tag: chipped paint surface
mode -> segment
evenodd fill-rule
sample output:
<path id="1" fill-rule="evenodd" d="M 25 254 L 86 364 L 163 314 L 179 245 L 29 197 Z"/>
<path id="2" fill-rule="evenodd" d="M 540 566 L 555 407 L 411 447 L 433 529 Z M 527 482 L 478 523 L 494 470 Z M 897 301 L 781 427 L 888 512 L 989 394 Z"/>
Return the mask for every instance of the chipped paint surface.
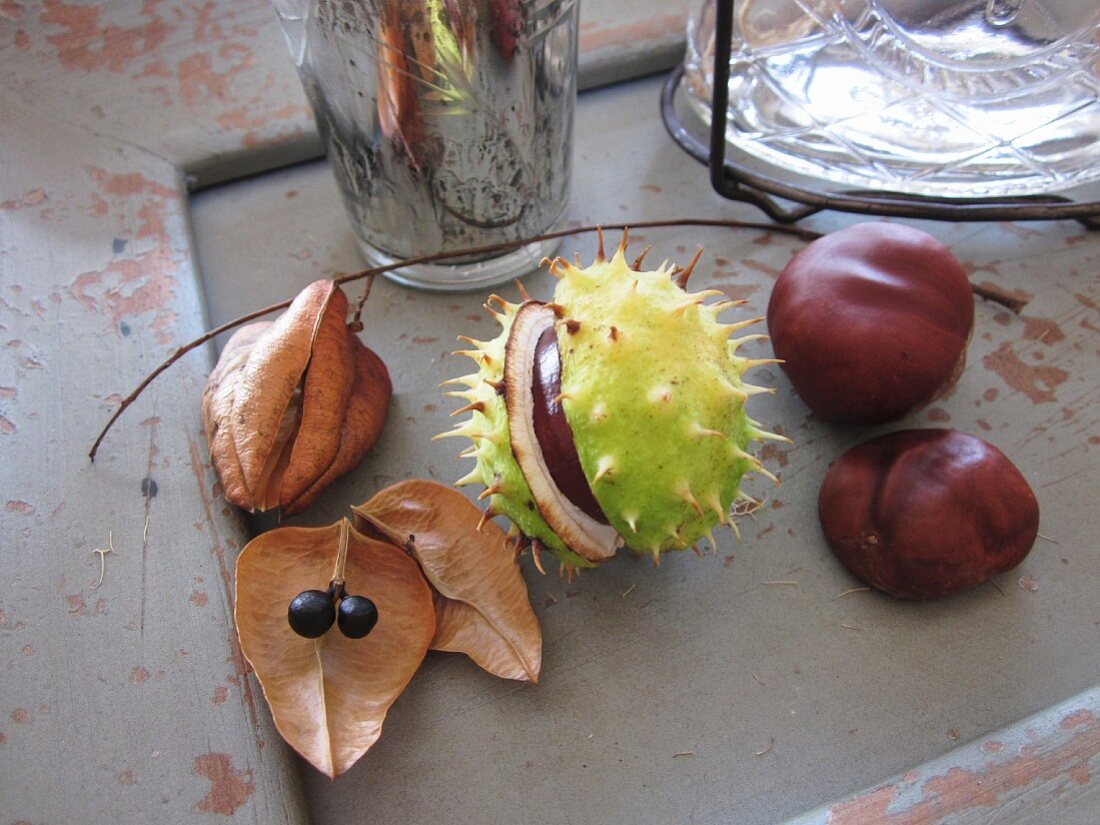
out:
<path id="1" fill-rule="evenodd" d="M 1042 796 L 1052 801 L 1063 795 L 1068 789 L 1086 785 L 1100 768 L 1100 721 L 1091 706 L 1062 711 L 1053 718 L 1040 721 L 1052 729 L 1043 737 L 1034 730 L 1019 737 L 1010 749 L 1001 739 L 990 739 L 948 756 L 902 778 L 897 782 L 881 786 L 830 808 L 824 821 L 831 825 L 920 825 L 960 820 L 963 814 L 995 810 L 1003 803 L 1017 798 Z"/>
<path id="2" fill-rule="evenodd" d="M 66 76 L 68 83 L 59 91 L 72 96 L 67 109 L 91 126 L 126 120 L 143 133 L 144 144 L 174 154 L 187 153 L 187 140 L 201 135 L 222 134 L 220 151 L 239 150 L 274 142 L 312 130 L 312 117 L 281 42 L 277 51 L 255 47 L 260 34 L 278 36 L 276 18 L 267 0 L 187 3 L 164 0 L 132 0 L 122 3 L 46 0 L 32 7 L 6 0 L 4 18 L 18 24 L 0 32 L 0 54 L 6 38 L 12 49 L 26 56 L 15 68 L 12 88 L 31 100 L 46 77 Z M 125 84 L 129 97 L 122 99 L 106 93 L 107 89 Z"/>
<path id="3" fill-rule="evenodd" d="M 117 335 L 134 326 L 151 328 L 157 342 L 166 347 L 177 343 L 175 332 L 177 313 L 173 307 L 178 291 L 177 279 L 180 266 L 188 260 L 189 251 L 178 241 L 183 218 L 183 206 L 178 190 L 137 172 L 114 172 L 90 165 L 85 170 L 92 184 L 91 213 L 110 222 L 112 234 L 122 242 L 113 244 L 111 256 L 105 266 L 76 274 L 66 287 L 65 292 L 87 311 L 104 317 Z"/>
<path id="4" fill-rule="evenodd" d="M 679 31 L 683 29 L 686 15 L 681 11 L 651 17 L 634 22 L 630 21 L 618 24 L 604 22 L 602 25 L 590 22 L 581 22 L 579 34 L 581 50 L 589 52 L 610 49 L 626 50 L 639 47 L 638 45 L 659 39 L 670 31 Z"/>
<path id="5" fill-rule="evenodd" d="M 246 803 L 255 791 L 255 786 L 252 776 L 252 771 L 234 767 L 231 757 L 224 753 L 208 753 L 194 759 L 194 773 L 207 779 L 210 783 L 209 791 L 195 806 L 197 810 L 203 813 L 231 816 Z"/>
<path id="6" fill-rule="evenodd" d="M 215 160 L 232 164 L 293 143 L 314 130 L 268 0 L 43 0 L 0 0 L 0 58 L 6 105 L 43 116 L 25 160 L 8 154 L 0 171 L 0 433 L 6 473 L 0 528 L 13 575 L 0 582 L 0 660 L 8 702 L 0 715 L 0 745 L 13 786 L 24 787 L 36 753 L 60 754 L 59 779 L 74 787 L 109 787 L 103 814 L 275 821 L 300 814 L 288 765 L 231 629 L 232 564 L 245 530 L 225 508 L 205 458 L 194 409 L 204 366 L 200 352 L 154 388 L 93 468 L 82 458 L 87 436 L 130 388 L 129 379 L 190 335 L 203 304 L 188 235 L 188 198 L 173 169 Z M 671 561 L 656 577 L 628 560 L 575 586 L 531 579 L 562 665 L 543 696 L 491 691 L 441 656 L 394 723 L 389 764 L 371 764 L 368 782 L 310 789 L 321 799 L 392 804 L 403 772 L 442 789 L 464 735 L 473 768 L 485 752 L 510 755 L 516 729 L 533 764 L 508 759 L 502 771 L 483 770 L 491 794 L 557 805 L 567 813 L 582 805 L 613 815 L 679 821 L 731 799 L 737 811 L 773 822 L 775 801 L 822 787 L 821 765 L 838 770 L 833 787 L 860 788 L 885 752 L 913 753 L 925 739 L 946 748 L 1017 717 L 1020 707 L 1059 698 L 1095 676 L 1095 653 L 1073 645 L 1100 625 L 1079 584 L 1096 582 L 1092 511 L 1082 506 L 1100 447 L 1100 407 L 1095 368 L 1100 328 L 1097 238 L 1072 227 L 1005 224 L 986 228 L 934 226 L 968 260 L 975 279 L 1029 300 L 1020 317 L 984 302 L 964 385 L 913 420 L 980 431 L 1021 461 L 1043 500 L 1045 539 L 1002 587 L 950 605 L 901 610 L 872 594 L 830 601 L 849 586 L 821 548 L 811 510 L 817 481 L 839 446 L 860 433 L 837 433 L 808 418 L 777 369 L 764 371 L 777 394 L 758 399 L 766 424 L 782 423 L 796 445 L 767 445 L 767 460 L 782 468 L 784 486 L 745 524 L 743 546 L 723 537 L 716 555 Z M 938 809 L 992 816 L 1017 800 L 1067 804 L 1098 785 L 1095 702 L 1044 726 L 1000 732 L 946 763 L 918 766 L 858 803 L 889 822 L 935 821 Z M 590 114 L 576 144 L 591 172 L 579 179 L 573 221 L 726 212 L 655 123 L 656 85 L 617 108 L 628 87 L 600 93 L 600 117 Z M 366 332 L 399 367 L 396 423 L 370 467 L 336 494 L 351 497 L 404 474 L 449 478 L 452 457 L 422 446 L 446 410 L 434 388 L 452 334 L 483 322 L 476 295 L 441 299 L 378 286 L 385 310 Z M 223 221 L 246 262 L 215 270 L 244 301 L 267 290 L 285 298 L 297 279 L 355 266 L 342 215 L 319 206 L 328 190 L 306 177 L 279 183 L 269 201 L 292 207 L 282 213 L 254 202 L 238 220 Z M 712 284 L 762 311 L 772 280 L 799 246 L 780 234 L 706 233 Z M 598 691 L 586 712 L 593 738 L 574 735 L 579 711 L 563 694 L 628 677 L 701 745 L 690 769 L 724 781 L 704 783 L 643 760 L 667 729 Z M 681 35 L 681 3 L 654 7 L 661 26 L 616 19 L 586 0 L 585 44 L 609 54 L 648 47 L 640 37 Z M 691 256 L 695 233 L 650 233 L 657 249 Z M 536 765 L 554 761 L 571 797 L 552 801 Z M 113 528 L 116 550 L 101 588 L 94 554 Z M 12 819 L 67 822 L 83 813 L 51 815 L 13 804 Z M 688 667 L 698 685 L 689 702 L 668 694 Z M 797 588 L 759 588 L 755 583 L 789 569 Z M 159 744 L 186 717 L 187 749 Z M 409 807 L 461 796 L 424 792 L 401 799 Z M 814 228 L 834 229 L 854 216 L 821 215 Z M 622 632 L 668 616 L 660 634 Z M 159 496 L 138 495 L 141 478 L 157 478 Z M 126 729 L 135 717 L 146 724 L 145 738 Z M 959 643 L 959 627 L 988 637 Z M 774 735 L 767 761 L 751 755 Z M 54 131 L 82 135 L 80 148 Z M 56 745 L 77 742 L 75 758 Z M 488 735 L 494 747 L 468 749 Z"/>

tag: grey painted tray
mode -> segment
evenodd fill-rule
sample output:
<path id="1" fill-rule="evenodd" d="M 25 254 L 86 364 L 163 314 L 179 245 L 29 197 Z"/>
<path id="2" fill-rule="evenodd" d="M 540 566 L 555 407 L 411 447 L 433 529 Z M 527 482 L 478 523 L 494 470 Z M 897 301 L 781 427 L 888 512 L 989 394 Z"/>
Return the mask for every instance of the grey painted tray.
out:
<path id="1" fill-rule="evenodd" d="M 1100 587 L 1097 350 L 1100 238 L 1073 224 L 922 225 L 950 245 L 976 279 L 1029 297 L 1022 317 L 980 302 L 969 367 L 953 394 L 904 424 L 954 426 L 986 437 L 1017 460 L 1041 498 L 1044 538 L 1021 568 L 968 595 L 933 605 L 905 605 L 853 587 L 820 540 L 813 512 L 817 486 L 829 460 L 871 432 L 834 430 L 810 418 L 777 370 L 761 372 L 779 393 L 755 400 L 755 417 L 796 441 L 770 455 L 784 482 L 743 530 L 743 545 L 723 534 L 716 554 L 668 558 L 659 570 L 625 557 L 568 585 L 524 566 L 545 637 L 543 684 L 527 688 L 491 679 L 461 657 L 433 654 L 391 713 L 381 743 L 339 782 L 323 781 L 284 748 L 235 644 L 231 620 L 231 566 L 249 528 L 219 497 L 198 422 L 198 396 L 215 351 L 192 354 L 156 383 L 111 434 L 94 466 L 84 455 L 109 412 L 152 366 L 211 324 L 290 295 L 311 279 L 360 267 L 327 166 L 318 161 L 190 195 L 187 190 L 315 155 L 317 143 L 271 10 L 262 2 L 0 5 L 0 333 L 0 442 L 3 446 L 0 578 L 0 812 L 7 821 L 182 821 L 215 817 L 258 822 L 330 820 L 537 822 L 1095 822 L 1100 804 Z M 460 472 L 450 444 L 429 441 L 451 410 L 434 385 L 455 372 L 453 336 L 489 330 L 480 295 L 430 296 L 380 282 L 368 305 L 364 338 L 389 364 L 397 391 L 383 440 L 359 470 L 332 488 L 306 522 L 327 522 L 386 482 L 415 475 L 449 481 Z M 757 217 L 710 194 L 703 171 L 666 138 L 657 113 L 658 78 L 586 92 L 579 107 L 573 221 L 610 222 L 682 215 Z M 675 58 L 686 4 L 586 2 L 583 50 L 588 85 L 667 65 Z M 784 236 L 694 229 L 637 234 L 673 260 L 707 247 L 695 285 L 715 285 L 763 310 L 771 281 L 800 244 Z M 828 231 L 857 219 L 824 213 L 810 225 Z M 526 279 L 532 294 L 549 294 L 551 279 L 544 272 Z M 591 257 L 592 238 L 576 238 L 563 248 Z"/>

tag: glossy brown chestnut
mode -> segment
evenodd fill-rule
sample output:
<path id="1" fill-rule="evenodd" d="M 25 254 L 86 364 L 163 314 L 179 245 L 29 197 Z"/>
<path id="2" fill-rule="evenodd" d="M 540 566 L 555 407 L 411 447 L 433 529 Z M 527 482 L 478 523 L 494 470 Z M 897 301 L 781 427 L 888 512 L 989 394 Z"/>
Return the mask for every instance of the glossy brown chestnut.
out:
<path id="1" fill-rule="evenodd" d="M 532 374 L 533 418 L 535 436 L 553 481 L 568 499 L 590 517 L 604 525 L 608 522 L 593 494 L 582 469 L 572 432 L 559 399 L 561 391 L 561 362 L 555 328 L 551 325 L 540 336 L 536 345 Z"/>
<path id="2" fill-rule="evenodd" d="M 867 424 L 893 420 L 917 409 L 950 387 L 961 372 L 974 319 L 973 298 L 965 272 L 948 248 L 930 235 L 904 225 L 882 222 L 856 224 L 818 239 L 796 255 L 778 277 L 769 300 L 767 321 L 774 350 L 799 397 L 823 420 Z"/>
<path id="3" fill-rule="evenodd" d="M 931 599 L 968 589 L 1020 563 L 1030 550 L 1038 533 L 1039 509 L 1035 495 L 1015 465 L 995 447 L 971 435 L 948 429 L 902 430 L 867 441 L 843 454 L 828 470 L 819 494 L 819 518 L 831 549 L 852 574 L 868 584 L 902 599 Z"/>

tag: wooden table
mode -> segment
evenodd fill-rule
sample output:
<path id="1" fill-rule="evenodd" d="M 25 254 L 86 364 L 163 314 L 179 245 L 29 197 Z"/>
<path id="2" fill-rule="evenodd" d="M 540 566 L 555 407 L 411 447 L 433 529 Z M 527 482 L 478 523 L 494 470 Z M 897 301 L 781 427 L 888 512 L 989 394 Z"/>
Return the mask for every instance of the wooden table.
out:
<path id="1" fill-rule="evenodd" d="M 969 594 L 929 605 L 904 605 L 855 586 L 830 555 L 816 527 L 816 489 L 830 460 L 876 431 L 831 429 L 810 417 L 777 369 L 759 371 L 778 394 L 754 400 L 754 417 L 795 439 L 769 456 L 784 484 L 743 528 L 743 545 L 723 534 L 716 555 L 669 557 L 659 570 L 625 557 L 569 585 L 524 567 L 545 635 L 543 683 L 529 688 L 491 679 L 461 657 L 433 653 L 391 713 L 381 743 L 337 783 L 323 780 L 282 745 L 237 645 L 231 619 L 233 561 L 252 527 L 220 498 L 199 422 L 198 395 L 216 354 L 211 346 L 182 359 L 127 411 L 92 465 L 86 451 L 119 400 L 174 349 L 220 321 L 291 295 L 308 281 L 361 266 L 309 116 L 267 2 L 3 2 L 0 9 L 0 456 L 0 663 L 0 814 L 5 822 L 285 821 L 486 822 L 1096 823 L 1100 804 L 1100 429 L 1099 424 L 1100 236 L 1074 224 L 920 225 L 950 245 L 974 279 L 1029 299 L 1019 317 L 981 300 L 966 373 L 949 396 L 901 424 L 955 427 L 985 437 L 1015 459 L 1040 497 L 1043 537 L 1020 568 Z M 679 216 L 758 217 L 710 193 L 705 171 L 670 142 L 656 113 L 660 78 L 626 80 L 676 61 L 687 3 L 586 2 L 582 14 L 582 71 L 571 220 L 587 223 Z M 431 295 L 380 282 L 368 305 L 364 338 L 389 363 L 396 393 L 383 439 L 359 470 L 333 486 L 301 523 L 327 523 L 388 481 L 414 476 L 451 480 L 459 473 L 450 444 L 429 442 L 451 409 L 434 386 L 459 367 L 447 354 L 456 334 L 488 331 L 479 295 Z M 763 310 L 772 280 L 801 243 L 782 235 L 693 229 L 644 232 L 657 257 L 684 258 L 706 245 L 696 286 L 715 285 Z M 822 213 L 806 225 L 827 232 L 860 218 Z M 532 294 L 548 295 L 551 279 L 543 272 L 524 279 Z M 562 249 L 591 257 L 592 239 L 579 237 Z"/>

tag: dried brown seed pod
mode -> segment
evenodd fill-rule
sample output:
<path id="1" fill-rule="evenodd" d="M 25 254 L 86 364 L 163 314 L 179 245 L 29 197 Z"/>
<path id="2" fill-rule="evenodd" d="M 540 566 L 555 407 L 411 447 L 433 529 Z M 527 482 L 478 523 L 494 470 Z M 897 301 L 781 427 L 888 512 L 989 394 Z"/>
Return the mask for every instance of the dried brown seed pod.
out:
<path id="1" fill-rule="evenodd" d="M 421 566 L 436 595 L 435 600 L 437 630 L 431 649 L 465 653 L 484 669 L 503 678 L 537 682 L 541 666 L 541 629 L 529 601 L 526 584 L 504 532 L 458 491 L 430 480 L 412 479 L 385 488 L 364 504 L 353 508 L 355 527 L 365 534 L 377 533 L 397 544 L 405 546 Z"/>
<path id="2" fill-rule="evenodd" d="M 245 325 L 231 337 L 204 388 L 202 403 L 203 420 L 211 456 L 229 501 L 247 511 L 261 511 L 279 507 L 285 516 L 303 511 L 332 480 L 356 466 L 380 435 L 392 389 L 386 366 L 347 328 L 348 301 L 342 290 L 334 282 L 322 280 L 309 285 L 297 296 L 286 313 L 274 321 Z"/>

